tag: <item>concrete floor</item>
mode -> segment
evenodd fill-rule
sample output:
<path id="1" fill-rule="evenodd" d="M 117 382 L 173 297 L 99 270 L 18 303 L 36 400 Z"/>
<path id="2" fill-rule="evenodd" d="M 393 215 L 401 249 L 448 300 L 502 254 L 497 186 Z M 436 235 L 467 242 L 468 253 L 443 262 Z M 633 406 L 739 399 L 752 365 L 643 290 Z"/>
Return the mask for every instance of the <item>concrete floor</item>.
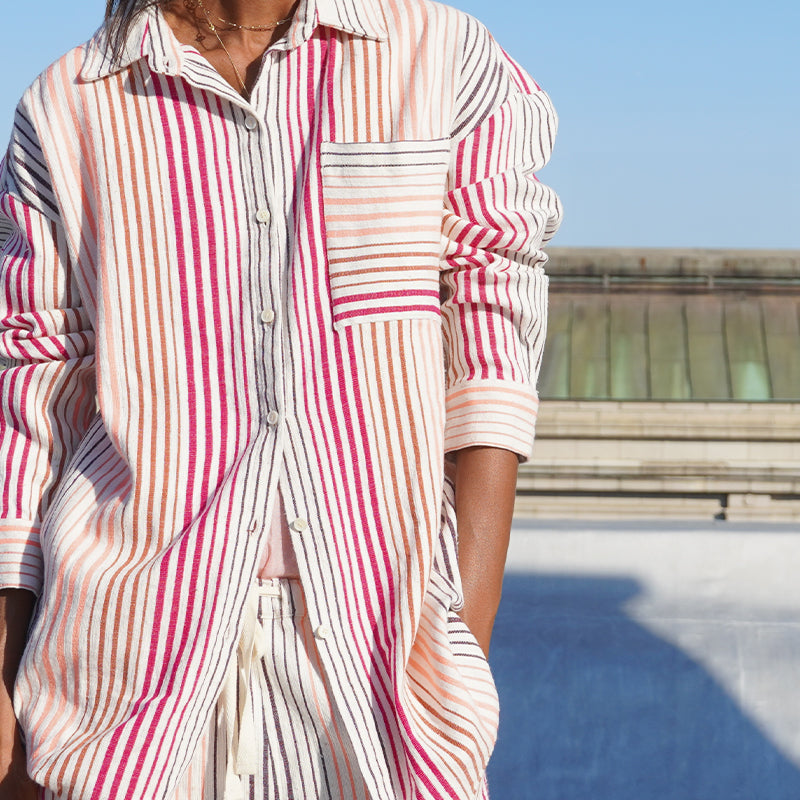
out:
<path id="1" fill-rule="evenodd" d="M 501 606 L 490 659 L 501 697 L 501 730 L 489 771 L 492 800 L 800 800 L 800 541 L 797 526 L 737 525 L 732 523 L 526 522 L 515 524 Z"/>

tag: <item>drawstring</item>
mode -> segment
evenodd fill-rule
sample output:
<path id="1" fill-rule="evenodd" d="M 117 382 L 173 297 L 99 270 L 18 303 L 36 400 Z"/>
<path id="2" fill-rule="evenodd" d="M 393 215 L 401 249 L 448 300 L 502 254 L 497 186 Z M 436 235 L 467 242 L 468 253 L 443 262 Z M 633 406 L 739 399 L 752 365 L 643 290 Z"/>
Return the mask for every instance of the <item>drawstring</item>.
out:
<path id="1" fill-rule="evenodd" d="M 242 776 L 253 775 L 257 772 L 259 761 L 264 755 L 255 746 L 260 739 L 256 734 L 254 711 L 249 690 L 253 669 L 264 656 L 266 651 L 266 637 L 258 618 L 260 595 L 281 597 L 280 587 L 254 584 L 247 597 L 243 614 L 243 626 L 236 654 L 227 672 L 219 702 L 225 720 L 227 749 L 224 800 L 246 800 Z"/>

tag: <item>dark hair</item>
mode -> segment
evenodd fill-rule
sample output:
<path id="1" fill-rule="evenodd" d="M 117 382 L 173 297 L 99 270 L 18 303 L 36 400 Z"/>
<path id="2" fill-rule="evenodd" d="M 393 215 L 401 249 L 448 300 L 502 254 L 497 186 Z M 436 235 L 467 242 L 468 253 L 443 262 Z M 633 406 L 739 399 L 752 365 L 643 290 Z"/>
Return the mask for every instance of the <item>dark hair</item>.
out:
<path id="1" fill-rule="evenodd" d="M 106 0 L 105 22 L 107 31 L 108 41 L 111 46 L 112 57 L 115 62 L 120 58 L 124 44 L 131 27 L 132 22 L 139 13 L 151 6 L 160 4 L 163 0 Z"/>

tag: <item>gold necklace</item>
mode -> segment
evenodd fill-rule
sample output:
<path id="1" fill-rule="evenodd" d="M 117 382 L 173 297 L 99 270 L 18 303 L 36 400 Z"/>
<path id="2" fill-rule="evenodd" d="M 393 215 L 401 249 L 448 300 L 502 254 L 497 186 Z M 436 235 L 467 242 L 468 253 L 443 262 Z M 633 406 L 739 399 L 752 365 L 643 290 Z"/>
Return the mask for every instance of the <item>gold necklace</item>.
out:
<path id="1" fill-rule="evenodd" d="M 206 21 L 210 29 L 217 39 L 220 45 L 227 56 L 238 81 L 247 100 L 250 101 L 251 95 L 230 53 L 224 43 L 218 32 L 216 25 L 211 21 L 209 13 L 203 4 L 202 0 L 196 0 L 197 4 L 201 9 L 206 17 Z"/>
<path id="2" fill-rule="evenodd" d="M 227 20 L 215 13 L 213 16 L 229 29 L 247 30 L 253 32 L 262 32 L 274 30 L 281 25 L 291 21 L 292 17 L 290 16 L 286 18 L 269 23 L 256 25 L 246 25 Z M 197 5 L 201 8 L 206 16 L 207 24 L 208 24 L 209 13 L 201 0 L 196 0 Z"/>
<path id="3" fill-rule="evenodd" d="M 290 22 L 292 18 L 291 16 L 274 22 L 260 25 L 245 25 L 226 20 L 215 14 L 214 15 L 219 21 L 233 29 L 244 30 L 254 32 L 262 32 L 271 31 L 286 23 Z"/>

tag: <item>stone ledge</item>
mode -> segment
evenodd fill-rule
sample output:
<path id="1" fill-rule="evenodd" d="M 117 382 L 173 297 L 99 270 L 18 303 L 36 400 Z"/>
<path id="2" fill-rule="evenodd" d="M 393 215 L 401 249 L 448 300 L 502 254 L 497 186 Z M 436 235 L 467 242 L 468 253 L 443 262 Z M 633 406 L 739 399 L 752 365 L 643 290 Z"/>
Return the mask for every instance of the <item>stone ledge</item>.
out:
<path id="1" fill-rule="evenodd" d="M 585 438 L 602 439 L 667 440 L 671 439 L 701 441 L 746 440 L 800 442 L 800 403 L 650 402 L 542 400 L 537 421 L 537 439 Z"/>
<path id="2" fill-rule="evenodd" d="M 800 522 L 800 498 L 783 498 L 765 494 L 732 494 L 728 496 L 725 518 L 732 521 L 769 520 L 781 521 Z"/>
<path id="3" fill-rule="evenodd" d="M 642 248 L 550 247 L 546 250 L 550 258 L 548 270 L 552 276 L 580 276 L 627 275 L 639 277 L 658 276 L 688 277 L 703 276 L 752 277 L 765 276 L 784 278 L 800 278 L 800 250 L 753 250 L 686 248 Z"/>
<path id="4" fill-rule="evenodd" d="M 568 460 L 546 460 L 524 465 L 519 469 L 518 488 L 519 492 L 573 492 L 594 491 L 686 493 L 692 492 L 735 493 L 760 493 L 787 494 L 800 493 L 800 468 L 796 462 L 784 465 L 748 462 L 738 463 L 710 463 L 698 459 L 681 463 L 659 462 L 596 462 Z"/>
<path id="5" fill-rule="evenodd" d="M 542 476 L 531 482 L 520 479 L 518 491 L 524 493 L 558 492 L 563 493 L 592 492 L 597 493 L 656 493 L 681 495 L 695 493 L 725 494 L 729 492 L 748 494 L 755 493 L 795 494 L 800 492 L 800 480 L 766 480 L 755 477 L 743 477 L 736 479 L 726 476 L 717 478 L 704 476 L 673 478 L 655 476 L 647 478 L 619 476 L 613 477 L 599 477 L 589 474 L 580 476 L 575 475 L 556 477 Z"/>
<path id="6" fill-rule="evenodd" d="M 722 503 L 720 498 L 644 497 L 627 497 L 610 495 L 598 496 L 566 496 L 529 495 L 516 497 L 515 517 L 521 519 L 529 518 L 550 519 L 712 519 L 722 517 Z"/>
<path id="7" fill-rule="evenodd" d="M 800 466 L 795 462 L 784 464 L 749 462 L 740 463 L 719 461 L 711 462 L 702 460 L 673 462 L 665 460 L 657 461 L 612 460 L 592 461 L 585 459 L 541 460 L 521 466 L 519 470 L 519 484 L 524 485 L 525 481 L 533 481 L 543 478 L 570 478 L 579 479 L 595 477 L 622 477 L 632 479 L 675 478 L 679 479 L 699 477 L 748 479 L 753 480 L 776 480 L 800 482 Z"/>
<path id="8" fill-rule="evenodd" d="M 781 522 L 800 522 L 800 496 L 784 498 L 767 494 L 737 494 L 709 496 L 591 494 L 573 495 L 521 495 L 516 498 L 515 517 L 519 519 L 533 518 L 546 519 L 722 519 L 730 521 Z"/>

